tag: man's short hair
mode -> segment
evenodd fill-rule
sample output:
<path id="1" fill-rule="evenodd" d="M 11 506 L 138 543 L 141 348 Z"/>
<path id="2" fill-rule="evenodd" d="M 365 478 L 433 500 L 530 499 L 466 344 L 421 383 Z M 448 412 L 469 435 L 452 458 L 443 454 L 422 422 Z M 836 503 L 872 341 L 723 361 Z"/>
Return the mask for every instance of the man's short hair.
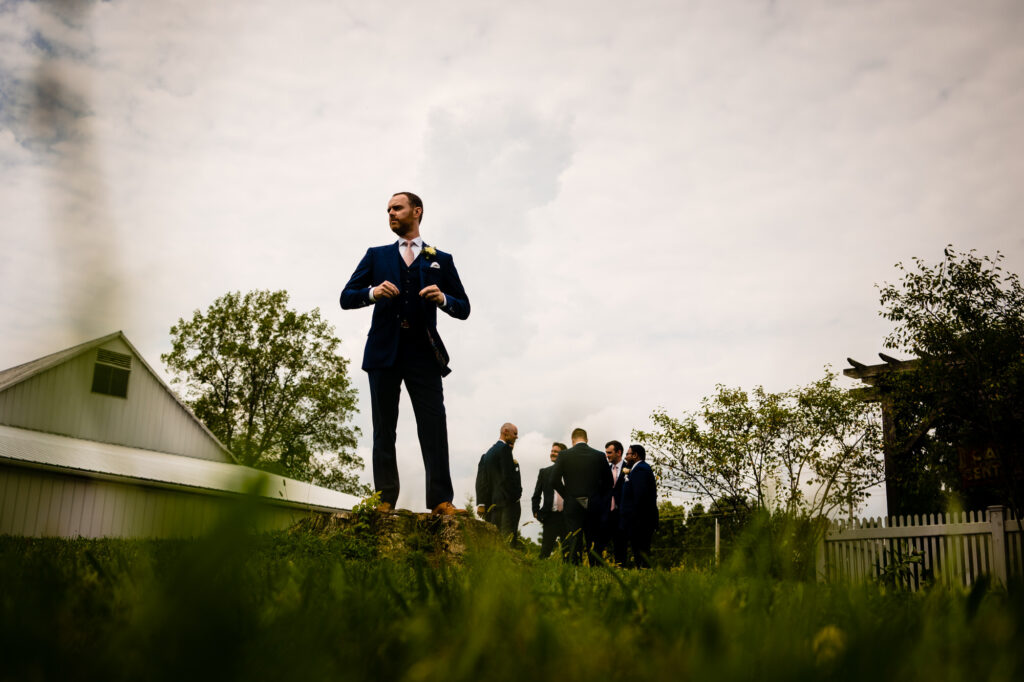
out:
<path id="1" fill-rule="evenodd" d="M 557 448 L 561 451 L 566 451 L 567 447 L 564 443 L 558 442 L 554 442 L 552 445 L 553 448 Z"/>
<path id="2" fill-rule="evenodd" d="M 640 445 L 636 444 L 629 445 L 633 451 L 640 461 L 645 461 L 646 457 L 644 448 Z"/>
<path id="3" fill-rule="evenodd" d="M 588 437 L 587 433 L 584 429 L 580 428 L 575 428 L 571 434 L 571 440 L 577 440 L 588 441 Z"/>
<path id="4" fill-rule="evenodd" d="M 620 441 L 615 440 L 611 440 L 605 444 L 605 448 L 612 446 L 616 452 L 623 453 L 623 446 Z"/>
<path id="5" fill-rule="evenodd" d="M 421 208 L 420 221 L 421 223 L 423 219 L 423 203 L 421 198 L 417 195 L 411 192 L 405 191 L 400 191 L 392 195 L 394 196 L 402 195 L 406 196 L 412 208 Z"/>

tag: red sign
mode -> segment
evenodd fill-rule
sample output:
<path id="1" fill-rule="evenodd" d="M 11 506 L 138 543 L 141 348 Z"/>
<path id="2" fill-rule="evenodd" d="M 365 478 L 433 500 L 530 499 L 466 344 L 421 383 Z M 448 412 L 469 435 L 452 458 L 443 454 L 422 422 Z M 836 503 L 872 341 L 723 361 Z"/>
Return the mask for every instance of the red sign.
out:
<path id="1" fill-rule="evenodd" d="M 959 468 L 964 488 L 983 486 L 988 486 L 999 483 L 1003 475 L 1000 457 L 992 447 L 959 447 L 958 451 L 959 457 Z M 1019 465 L 1015 473 L 1020 477 L 1022 473 Z"/>

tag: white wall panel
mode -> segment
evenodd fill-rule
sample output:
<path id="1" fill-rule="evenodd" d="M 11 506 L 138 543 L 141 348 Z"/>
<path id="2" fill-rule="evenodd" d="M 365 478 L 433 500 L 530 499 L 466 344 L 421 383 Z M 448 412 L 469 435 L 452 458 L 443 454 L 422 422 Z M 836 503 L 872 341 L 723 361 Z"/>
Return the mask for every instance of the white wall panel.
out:
<path id="1" fill-rule="evenodd" d="M 0 534 L 69 537 L 194 537 L 210 531 L 226 515 L 231 513 L 240 500 L 236 497 L 159 488 L 123 482 L 101 480 L 38 469 L 0 464 Z M 261 503 L 245 518 L 254 530 L 284 529 L 313 511 Z"/>

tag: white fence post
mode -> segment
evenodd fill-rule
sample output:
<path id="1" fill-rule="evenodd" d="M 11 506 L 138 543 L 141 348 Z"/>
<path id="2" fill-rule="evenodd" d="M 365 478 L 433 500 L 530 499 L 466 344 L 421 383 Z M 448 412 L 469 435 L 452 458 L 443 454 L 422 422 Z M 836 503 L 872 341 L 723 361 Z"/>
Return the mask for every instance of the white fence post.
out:
<path id="1" fill-rule="evenodd" d="M 720 565 L 720 534 L 719 517 L 715 515 L 715 565 L 718 566 Z"/>
<path id="2" fill-rule="evenodd" d="M 987 508 L 991 530 L 991 543 L 992 553 L 990 569 L 993 577 L 1005 586 L 1008 580 L 1007 569 L 1006 537 L 1005 528 L 1005 514 L 1003 506 L 998 505 Z"/>
<path id="3" fill-rule="evenodd" d="M 823 582 L 827 580 L 826 569 L 826 558 L 825 547 L 828 534 L 831 529 L 831 523 L 828 522 L 817 541 L 816 548 L 816 574 L 818 582 Z"/>

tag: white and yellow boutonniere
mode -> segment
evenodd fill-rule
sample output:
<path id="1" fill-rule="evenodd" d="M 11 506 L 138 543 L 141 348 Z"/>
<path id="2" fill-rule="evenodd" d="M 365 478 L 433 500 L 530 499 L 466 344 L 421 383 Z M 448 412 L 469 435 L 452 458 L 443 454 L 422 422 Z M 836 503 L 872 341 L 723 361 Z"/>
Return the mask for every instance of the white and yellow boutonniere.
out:
<path id="1" fill-rule="evenodd" d="M 440 263 L 431 259 L 436 256 L 437 250 L 432 246 L 425 246 L 423 250 L 425 260 L 431 265 L 428 266 L 432 269 L 440 270 L 441 268 Z"/>

